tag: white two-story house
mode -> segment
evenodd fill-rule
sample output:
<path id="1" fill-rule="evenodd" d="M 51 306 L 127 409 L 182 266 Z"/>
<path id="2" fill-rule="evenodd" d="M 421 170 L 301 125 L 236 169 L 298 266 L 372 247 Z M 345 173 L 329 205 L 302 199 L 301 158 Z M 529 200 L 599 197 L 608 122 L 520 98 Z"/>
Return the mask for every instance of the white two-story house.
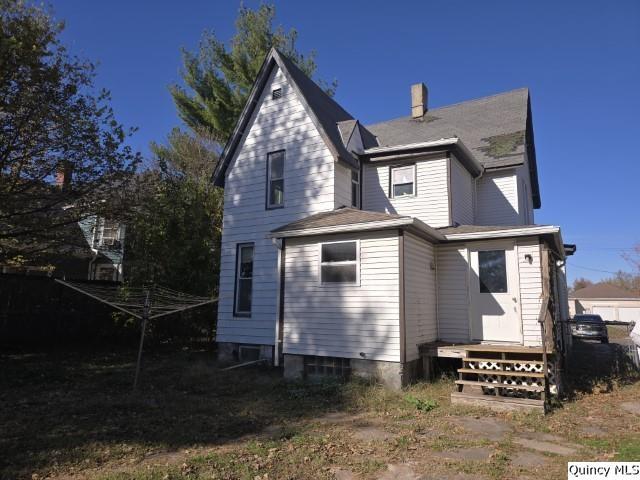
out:
<path id="1" fill-rule="evenodd" d="M 227 359 L 264 358 L 284 367 L 285 376 L 294 377 L 323 373 L 367 375 L 396 387 L 409 382 L 427 366 L 426 356 L 450 355 L 441 349 L 458 345 L 491 345 L 534 352 L 543 347 L 540 319 L 549 304 L 553 323 L 567 314 L 563 261 L 566 254 L 558 227 L 534 225 L 534 209 L 541 207 L 529 92 L 525 88 L 436 109 L 428 108 L 427 89 L 422 83 L 411 87 L 410 116 L 364 127 L 284 56 L 273 49 L 265 60 L 235 131 L 226 145 L 214 175 L 214 182 L 225 189 L 217 339 L 220 357 Z"/>

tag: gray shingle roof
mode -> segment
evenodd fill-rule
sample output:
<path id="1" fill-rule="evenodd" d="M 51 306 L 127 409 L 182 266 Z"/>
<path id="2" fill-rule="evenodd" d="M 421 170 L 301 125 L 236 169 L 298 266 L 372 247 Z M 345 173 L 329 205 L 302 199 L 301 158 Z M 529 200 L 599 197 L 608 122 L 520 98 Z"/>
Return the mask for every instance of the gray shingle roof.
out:
<path id="1" fill-rule="evenodd" d="M 570 298 L 614 298 L 619 299 L 623 298 L 636 299 L 640 299 L 640 295 L 618 287 L 609 284 L 600 283 L 592 285 L 576 290 L 570 294 Z"/>
<path id="2" fill-rule="evenodd" d="M 399 145 L 436 140 L 457 135 L 486 168 L 492 168 L 523 163 L 525 150 L 524 142 L 527 114 L 528 89 L 524 88 L 496 95 L 429 110 L 421 119 L 414 119 L 409 116 L 367 126 L 370 131 L 375 135 L 382 146 Z"/>
<path id="3" fill-rule="evenodd" d="M 290 223 L 273 230 L 272 233 L 279 233 L 314 228 L 333 227 L 347 225 L 360 224 L 405 218 L 410 219 L 411 217 L 394 214 L 361 210 L 347 207 L 343 207 L 332 211 L 318 213 Z"/>
<path id="4" fill-rule="evenodd" d="M 355 121 L 354 117 L 345 110 L 303 72 L 297 66 L 297 65 L 286 56 L 276 52 L 276 54 L 288 72 L 295 84 L 320 123 L 329 140 L 339 155 L 345 161 L 350 161 L 353 157 L 347 150 L 341 132 L 337 125 L 341 122 Z"/>

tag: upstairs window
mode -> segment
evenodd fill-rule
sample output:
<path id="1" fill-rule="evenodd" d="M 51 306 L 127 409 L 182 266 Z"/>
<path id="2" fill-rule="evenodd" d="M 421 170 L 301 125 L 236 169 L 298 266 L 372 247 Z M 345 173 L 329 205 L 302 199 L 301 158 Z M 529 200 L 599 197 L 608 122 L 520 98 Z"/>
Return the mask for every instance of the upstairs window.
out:
<path id="1" fill-rule="evenodd" d="M 267 208 L 278 208 L 284 206 L 284 168 L 285 150 L 268 153 L 267 158 Z"/>
<path id="2" fill-rule="evenodd" d="M 405 196 L 411 196 L 415 195 L 415 165 L 409 165 L 411 166 L 395 167 L 391 167 L 391 198 L 397 198 Z"/>
<path id="3" fill-rule="evenodd" d="M 119 239 L 119 223 L 113 220 L 103 219 L 101 222 L 98 239 L 98 246 L 104 246 L 111 247 L 116 246 Z"/>
<path id="4" fill-rule="evenodd" d="M 351 203 L 352 207 L 359 208 L 360 204 L 360 177 L 359 172 L 351 170 Z"/>
<path id="5" fill-rule="evenodd" d="M 236 284 L 235 293 L 235 305 L 234 312 L 236 316 L 247 316 L 251 314 L 252 294 L 253 264 L 254 250 L 253 244 L 241 244 L 237 246 Z"/>
<path id="6" fill-rule="evenodd" d="M 358 241 L 347 241 L 321 244 L 320 272 L 322 284 L 336 283 L 351 284 L 356 284 L 358 281 Z"/>

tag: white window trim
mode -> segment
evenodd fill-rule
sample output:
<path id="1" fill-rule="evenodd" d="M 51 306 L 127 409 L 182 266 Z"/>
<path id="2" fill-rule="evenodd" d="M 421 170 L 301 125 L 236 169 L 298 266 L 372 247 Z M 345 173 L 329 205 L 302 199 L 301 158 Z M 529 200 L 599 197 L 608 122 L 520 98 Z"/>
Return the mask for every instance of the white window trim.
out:
<path id="1" fill-rule="evenodd" d="M 285 198 L 285 194 L 286 194 L 284 177 L 286 157 L 286 151 L 283 149 L 277 150 L 267 153 L 267 188 L 266 209 L 276 209 L 284 207 Z M 283 173 L 282 177 L 272 178 L 271 173 L 271 156 L 278 153 L 282 153 L 283 157 Z M 272 181 L 276 181 L 278 180 L 282 180 L 283 186 L 283 200 L 281 204 L 271 204 L 271 189 Z"/>
<path id="2" fill-rule="evenodd" d="M 234 297 L 233 313 L 235 317 L 250 317 L 252 313 L 251 309 L 247 311 L 243 311 L 239 310 L 239 302 L 238 300 L 240 291 L 240 287 L 241 257 L 242 259 L 241 250 L 244 248 L 251 247 L 253 251 L 252 258 L 252 274 L 251 279 L 252 289 L 252 293 L 251 297 L 253 297 L 253 280 L 254 276 L 253 271 L 253 267 L 255 264 L 255 243 L 240 243 L 236 245 L 236 265 L 235 274 Z M 253 307 L 253 298 L 251 298 L 251 307 Z M 246 280 L 248 278 L 241 278 Z"/>
<path id="3" fill-rule="evenodd" d="M 355 208 L 360 208 L 361 186 L 361 178 L 360 171 L 350 170 L 350 174 L 351 184 L 352 189 L 354 184 L 357 185 L 356 200 L 355 204 L 353 204 L 353 197 L 352 199 L 351 206 Z M 357 181 L 354 181 L 353 173 L 357 174 Z M 352 190 L 351 193 L 353 195 Z"/>
<path id="4" fill-rule="evenodd" d="M 105 225 L 108 219 L 102 218 L 99 221 L 100 226 L 97 245 L 101 247 L 106 246 L 115 246 L 116 242 L 120 241 L 120 236 L 121 226 L 119 222 L 117 227 L 115 235 L 111 241 L 114 243 L 106 244 L 104 240 L 104 235 Z"/>
<path id="5" fill-rule="evenodd" d="M 337 286 L 360 286 L 360 242 L 359 238 L 354 240 L 342 240 L 338 241 L 322 242 L 318 244 L 318 284 L 324 287 Z M 323 245 L 346 243 L 353 243 L 356 243 L 356 261 L 330 262 L 322 262 L 322 249 Z M 323 264 L 328 265 L 347 265 L 356 264 L 356 278 L 355 282 L 322 282 L 322 268 Z"/>
<path id="6" fill-rule="evenodd" d="M 389 172 L 389 177 L 390 193 L 389 191 L 390 198 L 396 198 L 400 199 L 405 198 L 412 198 L 417 196 L 417 163 L 412 165 L 399 165 L 391 166 Z M 396 197 L 394 193 L 394 187 L 393 174 L 394 170 L 399 169 L 406 169 L 410 167 L 413 167 L 413 193 L 410 195 L 403 195 Z"/>

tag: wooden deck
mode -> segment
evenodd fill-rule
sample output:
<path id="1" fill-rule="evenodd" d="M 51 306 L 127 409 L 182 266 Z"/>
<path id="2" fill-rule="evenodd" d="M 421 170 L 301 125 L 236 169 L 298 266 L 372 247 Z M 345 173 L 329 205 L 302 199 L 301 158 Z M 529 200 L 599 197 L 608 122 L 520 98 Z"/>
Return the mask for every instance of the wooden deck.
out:
<path id="1" fill-rule="evenodd" d="M 438 341 L 419 345 L 420 354 L 431 357 L 452 358 L 466 358 L 469 356 L 468 352 L 508 353 L 539 354 L 543 354 L 543 346 L 533 347 L 519 345 L 501 344 L 473 343 L 464 343 L 460 344 Z"/>

